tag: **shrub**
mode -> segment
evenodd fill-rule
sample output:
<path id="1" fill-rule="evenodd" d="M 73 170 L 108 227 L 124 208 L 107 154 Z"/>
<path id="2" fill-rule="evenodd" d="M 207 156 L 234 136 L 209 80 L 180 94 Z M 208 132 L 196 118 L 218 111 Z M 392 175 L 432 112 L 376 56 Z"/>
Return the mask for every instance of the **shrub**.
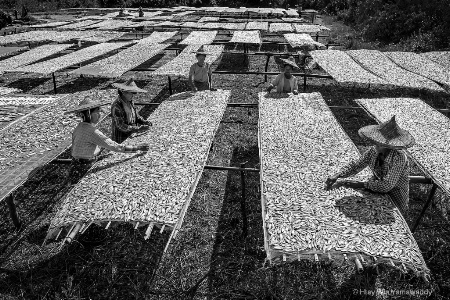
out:
<path id="1" fill-rule="evenodd" d="M 12 23 L 12 17 L 8 14 L 2 11 L 0 11 L 0 29 L 1 29 L 7 26 L 7 25 Z"/>

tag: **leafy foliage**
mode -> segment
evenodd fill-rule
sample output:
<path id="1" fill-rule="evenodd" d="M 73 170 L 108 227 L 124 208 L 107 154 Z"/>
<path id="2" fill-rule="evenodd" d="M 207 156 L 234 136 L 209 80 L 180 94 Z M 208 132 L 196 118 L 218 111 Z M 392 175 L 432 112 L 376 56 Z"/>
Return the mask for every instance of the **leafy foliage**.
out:
<path id="1" fill-rule="evenodd" d="M 444 25 L 450 23 L 450 2 L 446 0 L 429 0 L 425 1 L 417 0 L 311 0 L 305 0 L 303 6 L 315 8 L 321 10 L 326 13 L 335 15 L 349 25 L 353 26 L 361 32 L 363 38 L 372 41 L 378 41 L 386 44 L 393 43 L 402 43 L 408 50 L 417 51 L 426 51 L 445 48 L 449 46 L 450 27 Z"/>

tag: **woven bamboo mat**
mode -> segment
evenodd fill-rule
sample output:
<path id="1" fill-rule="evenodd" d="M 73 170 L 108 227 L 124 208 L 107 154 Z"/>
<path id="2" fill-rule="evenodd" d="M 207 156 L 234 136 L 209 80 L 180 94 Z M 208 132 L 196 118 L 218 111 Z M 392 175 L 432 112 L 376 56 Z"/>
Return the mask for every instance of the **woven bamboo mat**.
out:
<path id="1" fill-rule="evenodd" d="M 429 274 L 421 253 L 403 217 L 387 195 L 375 194 L 364 190 L 355 190 L 342 187 L 329 191 L 323 190 L 326 178 L 336 173 L 346 164 L 360 156 L 358 150 L 337 121 L 319 93 L 294 95 L 259 93 L 259 137 L 261 164 L 261 181 L 265 247 L 269 260 L 275 262 L 306 258 L 319 260 L 342 258 L 353 259 L 357 256 L 370 263 L 384 262 L 400 268 L 413 270 L 418 274 Z M 352 179 L 367 180 L 372 176 L 367 168 Z"/>
<path id="2" fill-rule="evenodd" d="M 64 199 L 60 209 L 51 222 L 48 235 L 49 239 L 55 236 L 63 229 L 78 224 L 88 224 L 92 222 L 132 222 L 135 226 L 151 224 L 159 225 L 163 229 L 165 225 L 173 228 L 172 237 L 181 225 L 183 217 L 207 159 L 210 147 L 227 105 L 230 91 L 219 90 L 198 92 L 194 94 L 186 93 L 175 95 L 162 103 L 148 119 L 154 124 L 147 133 L 138 135 L 127 140 L 125 144 L 135 144 L 144 143 L 149 144 L 150 150 L 144 154 L 134 154 L 116 153 L 96 163 L 89 172 L 70 192 Z"/>

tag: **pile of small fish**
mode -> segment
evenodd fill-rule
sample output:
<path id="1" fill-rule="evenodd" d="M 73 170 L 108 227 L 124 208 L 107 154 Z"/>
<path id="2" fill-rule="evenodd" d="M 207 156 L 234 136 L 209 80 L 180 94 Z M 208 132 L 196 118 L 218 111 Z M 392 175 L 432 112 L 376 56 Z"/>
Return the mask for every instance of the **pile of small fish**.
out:
<path id="1" fill-rule="evenodd" d="M 450 120 L 445 116 L 431 107 L 420 99 L 404 98 L 383 98 L 379 99 L 359 99 L 356 101 L 366 108 L 378 121 L 383 122 L 388 120 L 395 114 L 398 125 L 402 128 L 409 131 L 415 139 L 416 144 L 407 150 L 425 173 L 430 175 L 441 188 L 450 196 L 450 151 L 448 144 L 450 137 Z"/>
<path id="2" fill-rule="evenodd" d="M 264 225 L 268 255 L 273 258 L 274 253 L 281 253 L 294 256 L 301 253 L 325 253 L 329 252 L 348 253 L 360 253 L 370 256 L 391 259 L 411 267 L 426 268 L 422 255 L 403 217 L 387 195 L 378 194 L 341 187 L 326 192 L 324 187 L 327 177 L 335 174 L 345 165 L 351 161 L 359 158 L 359 152 L 333 115 L 319 93 L 293 95 L 270 93 L 259 93 L 259 132 Z M 351 179 L 366 181 L 371 177 L 370 170 L 367 168 Z"/>
<path id="3" fill-rule="evenodd" d="M 151 149 L 143 155 L 136 154 L 116 153 L 96 163 L 89 172 L 65 198 L 61 207 L 51 222 L 49 232 L 56 232 L 59 228 L 82 222 L 100 221 L 105 222 L 111 221 L 167 224 L 172 227 L 179 222 L 182 210 L 189 202 L 208 156 L 209 149 L 226 108 L 230 91 L 219 90 L 214 92 L 208 91 L 178 94 L 173 96 L 161 104 L 149 118 L 153 125 L 148 132 L 133 137 L 124 143 L 131 145 L 146 143 Z"/>

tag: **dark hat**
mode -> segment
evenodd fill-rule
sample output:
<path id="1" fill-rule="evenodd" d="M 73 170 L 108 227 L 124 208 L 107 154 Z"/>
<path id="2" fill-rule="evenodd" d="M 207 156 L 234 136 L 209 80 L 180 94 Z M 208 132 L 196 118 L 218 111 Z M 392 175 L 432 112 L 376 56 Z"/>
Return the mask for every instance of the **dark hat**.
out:
<path id="1" fill-rule="evenodd" d="M 112 102 L 93 98 L 96 94 L 91 94 L 89 95 L 88 95 L 80 102 L 76 108 L 66 111 L 64 114 L 76 113 L 91 109 L 105 105 L 109 104 Z"/>
<path id="2" fill-rule="evenodd" d="M 137 86 L 133 79 L 130 78 L 128 81 L 122 84 L 120 83 L 113 83 L 112 86 L 120 90 L 125 91 L 141 93 L 146 93 L 147 91 L 138 87 Z"/>
<path id="3" fill-rule="evenodd" d="M 394 116 L 388 121 L 382 123 L 378 125 L 371 125 L 360 128 L 358 132 L 361 137 L 365 138 L 378 145 L 384 147 L 394 149 L 398 149 L 407 148 L 413 146 L 415 142 L 414 137 L 406 130 L 401 129 L 397 124 Z"/>

